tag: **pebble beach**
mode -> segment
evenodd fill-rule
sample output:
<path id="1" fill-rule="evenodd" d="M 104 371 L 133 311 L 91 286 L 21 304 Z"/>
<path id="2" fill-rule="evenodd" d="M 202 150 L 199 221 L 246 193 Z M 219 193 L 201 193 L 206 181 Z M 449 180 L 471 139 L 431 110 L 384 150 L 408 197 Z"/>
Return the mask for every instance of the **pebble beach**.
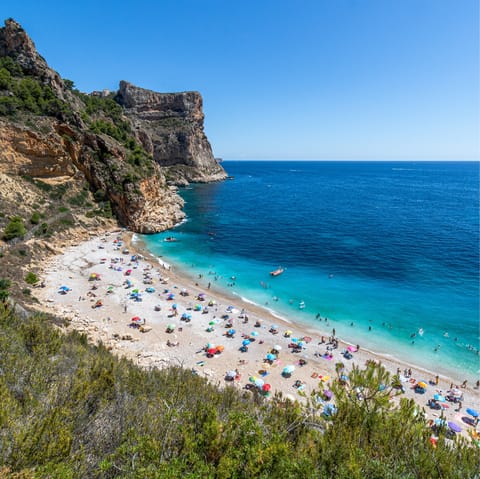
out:
<path id="1" fill-rule="evenodd" d="M 94 344 L 101 342 L 114 353 L 131 359 L 142 367 L 149 368 L 179 365 L 219 385 L 232 384 L 238 388 L 260 388 L 266 397 L 277 392 L 292 400 L 302 401 L 315 390 L 325 403 L 335 403 L 335 397 L 329 398 L 329 383 L 341 375 L 348 375 L 354 365 L 363 367 L 367 361 L 380 362 L 392 375 L 399 374 L 404 392 L 390 399 L 395 402 L 401 397 L 411 397 L 426 413 L 428 419 L 434 420 L 442 417 L 457 424 L 465 436 L 477 435 L 472 419 L 465 409 L 480 409 L 480 394 L 475 384 L 463 384 L 464 378 L 443 376 L 368 350 L 368 344 L 347 344 L 331 330 L 309 329 L 286 318 L 276 317 L 264 309 L 216 289 L 204 277 L 193 280 L 170 266 L 166 257 L 160 261 L 132 239 L 132 233 L 125 231 L 114 231 L 101 234 L 81 243 L 65 248 L 63 253 L 44 261 L 42 278 L 44 287 L 34 290 L 43 310 L 68 319 L 68 328 L 85 333 Z M 441 401 L 437 410 L 426 404 L 435 395 L 444 397 L 454 388 L 462 398 L 461 402 Z M 414 388 L 420 382 L 426 382 L 426 392 L 420 395 Z M 339 372 L 339 363 L 343 363 L 343 370 Z"/>

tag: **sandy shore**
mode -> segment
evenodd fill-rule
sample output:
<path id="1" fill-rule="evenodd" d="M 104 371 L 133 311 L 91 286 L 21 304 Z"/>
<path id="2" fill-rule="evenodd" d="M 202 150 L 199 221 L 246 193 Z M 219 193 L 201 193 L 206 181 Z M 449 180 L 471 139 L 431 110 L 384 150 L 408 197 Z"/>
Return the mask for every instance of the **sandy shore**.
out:
<path id="1" fill-rule="evenodd" d="M 131 244 L 131 232 L 110 232 L 66 249 L 64 253 L 46 261 L 43 265 L 45 287 L 34 291 L 44 310 L 55 313 L 70 320 L 70 328 L 83 331 L 95 342 L 101 341 L 114 352 L 130 358 L 143 367 L 164 367 L 173 363 L 190 369 L 222 385 L 227 371 L 236 371 L 235 385 L 240 388 L 252 383 L 251 377 L 270 385 L 271 389 L 302 401 L 302 394 L 310 395 L 312 390 L 327 390 L 329 381 L 337 377 L 336 364 L 340 362 L 345 365 L 344 374 L 348 375 L 354 364 L 363 367 L 367 360 L 380 361 L 393 374 L 400 370 L 405 393 L 391 399 L 396 402 L 401 396 L 413 398 L 426 411 L 428 418 L 437 419 L 442 412 L 428 407 L 426 402 L 436 393 L 444 395 L 451 385 L 461 385 L 459 378 L 439 377 L 437 385 L 432 374 L 413 366 L 378 355 L 361 347 L 350 359 L 343 358 L 342 352 L 350 346 L 337 337 L 338 345 L 334 350 L 329 338 L 333 331 L 320 332 L 273 316 L 268 311 L 220 291 L 208 288 L 208 278 L 201 278 L 196 282 L 160 262 L 140 246 Z M 454 402 L 445 402 L 444 417 L 462 427 L 465 434 L 474 428 L 465 422 L 467 408 L 480 409 L 480 393 L 469 384 L 461 389 L 463 396 L 461 411 Z M 429 382 L 426 394 L 416 394 L 412 387 L 414 380 Z M 276 345 L 282 348 L 271 364 L 263 361 Z M 221 345 L 222 353 L 208 356 L 204 348 L 208 343 L 213 348 Z M 289 345 L 303 338 L 307 338 L 296 353 Z M 294 371 L 288 379 L 281 373 L 286 366 L 294 366 Z M 239 351 L 247 337 L 251 341 L 246 352 Z M 141 292 L 141 301 L 130 298 L 134 290 Z M 71 289 L 63 294 L 58 293 L 62 285 Z M 142 259 L 132 262 L 132 255 L 139 253 Z M 135 328 L 131 326 L 133 317 L 139 317 Z M 174 325 L 174 332 L 166 332 L 169 324 Z M 91 279 L 91 273 L 99 274 L 101 279 Z M 236 332 L 229 338 L 226 333 L 232 328 Z M 276 325 L 277 335 L 271 332 L 271 325 Z M 411 377 L 404 377 L 404 371 L 410 369 Z M 290 330 L 292 335 L 286 338 L 284 333 Z M 187 314 L 191 319 L 186 321 L 181 318 Z M 126 280 L 133 285 L 127 289 Z M 98 300 L 103 304 L 94 308 Z M 186 290 L 189 296 L 180 294 Z"/>

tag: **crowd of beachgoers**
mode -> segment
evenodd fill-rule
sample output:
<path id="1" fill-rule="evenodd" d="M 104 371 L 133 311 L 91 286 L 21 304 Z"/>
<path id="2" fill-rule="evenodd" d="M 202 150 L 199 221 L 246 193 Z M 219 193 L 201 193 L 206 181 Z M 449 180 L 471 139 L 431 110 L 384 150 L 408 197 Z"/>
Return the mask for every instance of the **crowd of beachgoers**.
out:
<path id="1" fill-rule="evenodd" d="M 191 278 L 155 257 L 132 240 L 132 233 L 125 231 L 105 232 L 66 249 L 63 253 L 45 261 L 43 265 L 43 287 L 35 290 L 43 309 L 68 319 L 69 327 L 86 333 L 93 342 L 101 342 L 115 353 L 129 357 L 142 367 L 163 367 L 179 365 L 220 384 L 231 384 L 239 388 L 256 389 L 266 398 L 278 391 L 291 400 L 302 401 L 315 390 L 327 413 L 334 411 L 335 397 L 329 386 L 333 380 L 347 380 L 353 365 L 362 367 L 369 361 L 380 362 L 393 375 L 398 375 L 400 395 L 392 395 L 391 401 L 398 401 L 400 396 L 412 398 L 424 409 L 431 424 L 446 423 L 453 433 L 459 433 L 478 439 L 478 422 L 480 399 L 478 384 L 469 384 L 461 378 L 453 379 L 368 351 L 367 345 L 349 344 L 336 336 L 335 330 L 323 331 L 274 316 L 268 311 L 217 289 L 204 277 Z"/>

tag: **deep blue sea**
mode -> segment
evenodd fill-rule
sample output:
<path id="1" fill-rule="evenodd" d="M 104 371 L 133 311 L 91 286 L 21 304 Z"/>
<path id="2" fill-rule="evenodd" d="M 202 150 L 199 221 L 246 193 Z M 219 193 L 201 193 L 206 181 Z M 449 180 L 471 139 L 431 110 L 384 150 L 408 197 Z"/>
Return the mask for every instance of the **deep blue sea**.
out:
<path id="1" fill-rule="evenodd" d="M 142 238 L 150 250 L 194 277 L 203 274 L 203 280 L 270 309 L 294 322 L 303 322 L 328 334 L 334 328 L 340 337 L 368 349 L 396 357 L 457 379 L 477 380 L 480 376 L 479 327 L 479 162 L 347 162 L 227 161 L 222 164 L 234 179 L 214 184 L 194 185 L 182 190 L 188 220 L 171 231 Z M 273 278 L 268 273 L 280 266 L 284 268 L 284 274 Z M 174 236 L 178 242 L 163 242 L 166 236 Z M 316 319 L 317 312 L 329 321 Z"/>

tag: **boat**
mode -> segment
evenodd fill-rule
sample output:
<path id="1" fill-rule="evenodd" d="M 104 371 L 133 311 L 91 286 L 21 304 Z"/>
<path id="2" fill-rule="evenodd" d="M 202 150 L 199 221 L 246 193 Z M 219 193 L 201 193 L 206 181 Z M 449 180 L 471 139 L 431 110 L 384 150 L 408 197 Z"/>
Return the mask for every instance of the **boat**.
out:
<path id="1" fill-rule="evenodd" d="M 270 272 L 270 275 L 273 276 L 277 276 L 283 273 L 284 271 L 284 269 L 283 268 L 279 268 L 275 270 Z"/>
<path id="2" fill-rule="evenodd" d="M 299 308 L 302 309 L 306 308 L 305 307 L 305 302 L 302 300 L 299 304 Z"/>
<path id="3" fill-rule="evenodd" d="M 163 240 L 166 242 L 174 242 L 178 240 L 174 237 L 169 237 L 171 236 L 167 237 Z"/>

